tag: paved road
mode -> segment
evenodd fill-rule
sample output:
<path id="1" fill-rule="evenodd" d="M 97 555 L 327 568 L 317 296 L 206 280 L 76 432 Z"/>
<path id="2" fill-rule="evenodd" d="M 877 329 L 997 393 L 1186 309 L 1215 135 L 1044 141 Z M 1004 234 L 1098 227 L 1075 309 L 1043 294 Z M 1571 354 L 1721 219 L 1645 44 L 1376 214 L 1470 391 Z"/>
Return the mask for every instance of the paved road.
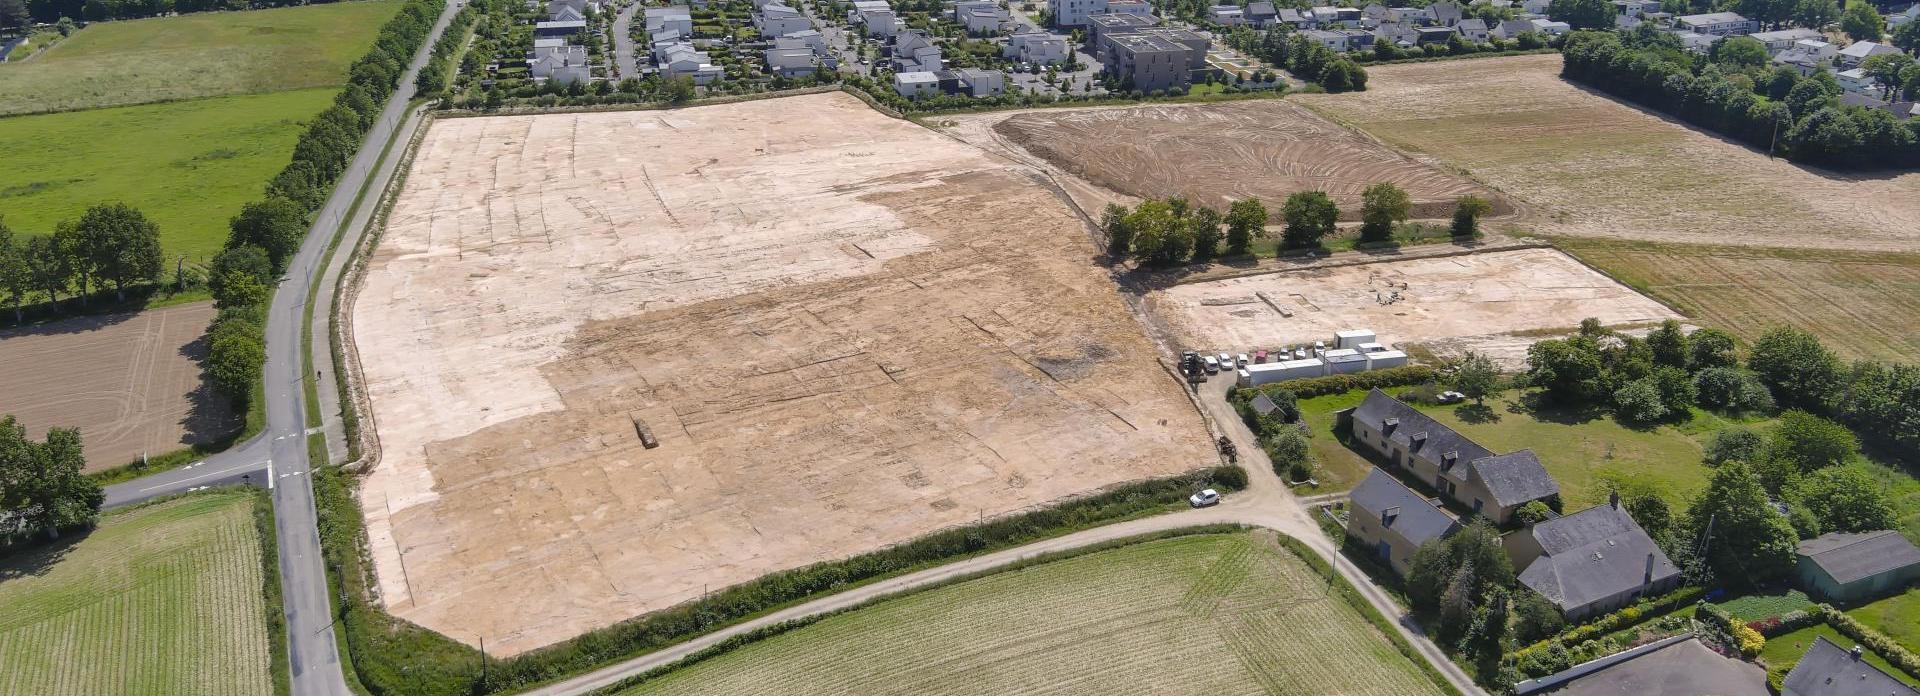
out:
<path id="1" fill-rule="evenodd" d="M 110 508 L 132 504 L 159 497 L 206 487 L 235 484 L 267 485 L 269 465 L 267 456 L 268 442 L 263 438 L 257 438 L 242 445 L 188 466 L 122 483 L 106 486 L 104 506 Z"/>
<path id="2" fill-rule="evenodd" d="M 615 64 L 619 79 L 639 79 L 640 71 L 636 57 L 636 45 L 632 38 L 631 31 L 631 22 L 644 4 L 636 0 L 618 13 L 613 24 Z"/>
<path id="3" fill-rule="evenodd" d="M 1236 442 L 1249 475 L 1248 489 L 1228 496 L 1220 505 L 1109 525 L 953 563 L 849 590 L 781 610 L 675 646 L 527 692 L 522 696 L 579 696 L 669 664 L 735 636 L 779 623 L 844 609 L 927 585 L 997 569 L 1024 559 L 1164 530 L 1219 523 L 1236 523 L 1273 529 L 1300 540 L 1327 560 L 1383 614 L 1395 618 L 1396 628 L 1463 694 L 1486 696 L 1458 666 L 1452 663 L 1393 601 L 1352 564 L 1318 528 L 1307 511 L 1272 471 L 1271 464 L 1224 397 L 1232 379 L 1217 377 L 1200 387 L 1200 400 L 1210 419 Z"/>

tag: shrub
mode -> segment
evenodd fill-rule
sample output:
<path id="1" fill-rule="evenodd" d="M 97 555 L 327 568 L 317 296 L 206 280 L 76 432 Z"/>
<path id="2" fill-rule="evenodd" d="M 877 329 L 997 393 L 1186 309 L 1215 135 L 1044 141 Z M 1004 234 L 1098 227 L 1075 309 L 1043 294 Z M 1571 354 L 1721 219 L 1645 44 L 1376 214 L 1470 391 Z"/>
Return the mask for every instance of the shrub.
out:
<path id="1" fill-rule="evenodd" d="M 1863 646 L 1884 658 L 1892 665 L 1911 676 L 1920 679 L 1920 655 L 1916 655 L 1889 637 L 1864 625 L 1857 620 L 1832 606 L 1824 603 L 1816 607 L 1819 617 L 1840 633 L 1859 642 Z"/>
<path id="2" fill-rule="evenodd" d="M 1435 380 L 1436 374 L 1431 367 L 1411 365 L 1372 371 L 1284 381 L 1260 387 L 1259 391 L 1268 393 L 1278 390 L 1290 391 L 1300 399 L 1342 393 L 1359 389 L 1383 388 L 1414 385 Z"/>
<path id="3" fill-rule="evenodd" d="M 1523 523 L 1531 525 L 1544 521 L 1550 516 L 1551 510 L 1543 501 L 1531 501 L 1517 509 L 1514 514 L 1515 519 Z"/>
<path id="4" fill-rule="evenodd" d="M 1730 461 L 1755 462 L 1765 457 L 1766 441 L 1761 435 L 1750 429 L 1742 427 L 1735 427 L 1716 432 L 1706 445 L 1703 457 L 1705 463 L 1711 466 L 1718 466 Z"/>
<path id="5" fill-rule="evenodd" d="M 1751 659 L 1757 656 L 1765 646 L 1766 640 L 1759 632 L 1745 624 L 1735 624 L 1731 630 L 1741 652 L 1744 657 Z"/>
<path id="6" fill-rule="evenodd" d="M 1311 478 L 1312 472 L 1309 446 L 1304 435 L 1296 427 L 1282 427 L 1277 434 L 1263 440 L 1262 444 L 1270 459 L 1275 473 L 1292 482 L 1304 481 Z"/>

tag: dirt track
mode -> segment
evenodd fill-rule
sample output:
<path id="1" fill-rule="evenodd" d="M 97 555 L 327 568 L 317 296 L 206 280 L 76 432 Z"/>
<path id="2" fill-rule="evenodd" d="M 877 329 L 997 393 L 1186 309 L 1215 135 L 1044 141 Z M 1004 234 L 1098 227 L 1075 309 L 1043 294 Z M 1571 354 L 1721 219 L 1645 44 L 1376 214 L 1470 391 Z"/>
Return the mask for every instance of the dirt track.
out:
<path id="1" fill-rule="evenodd" d="M 225 437 L 236 426 L 224 399 L 214 396 L 202 380 L 201 362 L 206 355 L 201 337 L 216 313 L 210 302 L 133 313 L 74 318 L 25 328 L 0 331 L 0 414 L 15 415 L 36 439 L 51 427 L 80 427 L 89 471 L 119 466 L 138 460 L 144 454 L 157 455 Z"/>
<path id="2" fill-rule="evenodd" d="M 1202 105 L 1154 105 L 1134 107 L 1082 109 L 1044 109 L 967 118 L 991 120 L 993 132 L 1067 172 L 1123 194 L 1140 198 L 1180 195 L 1223 211 L 1231 201 L 1254 197 L 1266 203 L 1273 220 L 1278 221 L 1280 204 L 1290 194 L 1304 190 L 1323 190 L 1341 204 L 1344 218 L 1357 219 L 1361 192 L 1372 184 L 1386 182 L 1405 188 L 1415 203 L 1414 217 L 1447 217 L 1459 195 L 1473 194 L 1501 200 L 1472 181 L 1409 158 L 1286 101 L 1270 99 Z M 1506 215 L 1511 209 L 1501 202 L 1495 214 Z"/>
<path id="3" fill-rule="evenodd" d="M 1082 222 L 1028 172 L 834 93 L 682 110 L 443 120 L 430 129 L 351 314 L 384 455 L 362 490 L 374 555 L 389 610 L 462 641 L 482 634 L 494 654 L 514 654 L 770 572 L 860 552 L 954 525 L 1133 479 L 1192 469 L 1215 461 L 1199 418 L 1115 294 Z M 658 438 L 658 448 L 642 447 L 636 421 Z"/>

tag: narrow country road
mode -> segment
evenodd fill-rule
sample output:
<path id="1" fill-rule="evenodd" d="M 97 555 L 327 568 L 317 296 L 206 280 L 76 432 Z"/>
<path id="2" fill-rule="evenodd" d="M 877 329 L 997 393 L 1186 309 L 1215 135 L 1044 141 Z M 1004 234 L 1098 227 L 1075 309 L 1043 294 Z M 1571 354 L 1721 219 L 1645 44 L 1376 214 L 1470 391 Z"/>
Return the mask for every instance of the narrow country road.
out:
<path id="1" fill-rule="evenodd" d="M 630 31 L 632 21 L 641 8 L 643 3 L 636 0 L 620 10 L 613 23 L 615 66 L 620 79 L 639 79 L 640 72 L 636 57 L 636 46 Z"/>
<path id="2" fill-rule="evenodd" d="M 1275 475 L 1270 463 L 1224 397 L 1232 382 L 1231 377 L 1216 377 L 1200 387 L 1199 398 L 1209 418 L 1235 441 L 1250 481 L 1247 490 L 1227 496 L 1220 505 L 1102 526 L 885 580 L 797 605 L 580 676 L 526 692 L 522 696 L 580 696 L 670 664 L 733 637 L 787 621 L 837 611 L 932 584 L 989 571 L 1040 555 L 1076 549 L 1158 531 L 1210 524 L 1234 523 L 1271 529 L 1300 540 L 1326 560 L 1382 614 L 1392 618 L 1400 633 L 1464 695 L 1487 695 L 1424 634 L 1411 617 L 1339 552 L 1337 546 L 1321 532 L 1307 511 Z"/>

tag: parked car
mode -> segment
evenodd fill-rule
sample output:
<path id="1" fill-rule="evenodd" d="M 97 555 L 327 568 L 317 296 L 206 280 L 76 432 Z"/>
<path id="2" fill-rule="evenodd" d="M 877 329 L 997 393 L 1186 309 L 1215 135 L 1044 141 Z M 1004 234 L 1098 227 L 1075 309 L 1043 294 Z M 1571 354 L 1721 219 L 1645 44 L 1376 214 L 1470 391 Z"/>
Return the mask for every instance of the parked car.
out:
<path id="1" fill-rule="evenodd" d="M 1232 355 L 1222 351 L 1217 357 L 1222 369 L 1233 369 L 1235 364 Z"/>
<path id="2" fill-rule="evenodd" d="M 1219 361 L 1214 356 L 1208 356 L 1204 358 L 1203 363 L 1207 374 L 1217 374 L 1221 368 Z"/>
<path id="3" fill-rule="evenodd" d="M 1237 366 L 1243 368 L 1247 366 L 1250 362 L 1248 355 L 1244 353 L 1236 355 L 1236 362 Z"/>
<path id="4" fill-rule="evenodd" d="M 1196 508 L 1214 505 L 1219 503 L 1221 499 L 1221 495 L 1214 489 L 1206 489 L 1190 496 L 1189 501 L 1192 506 Z"/>
<path id="5" fill-rule="evenodd" d="M 1455 403 L 1465 400 L 1466 396 L 1462 393 L 1457 391 L 1444 391 L 1438 394 L 1437 398 L 1440 403 L 1447 404 Z"/>

